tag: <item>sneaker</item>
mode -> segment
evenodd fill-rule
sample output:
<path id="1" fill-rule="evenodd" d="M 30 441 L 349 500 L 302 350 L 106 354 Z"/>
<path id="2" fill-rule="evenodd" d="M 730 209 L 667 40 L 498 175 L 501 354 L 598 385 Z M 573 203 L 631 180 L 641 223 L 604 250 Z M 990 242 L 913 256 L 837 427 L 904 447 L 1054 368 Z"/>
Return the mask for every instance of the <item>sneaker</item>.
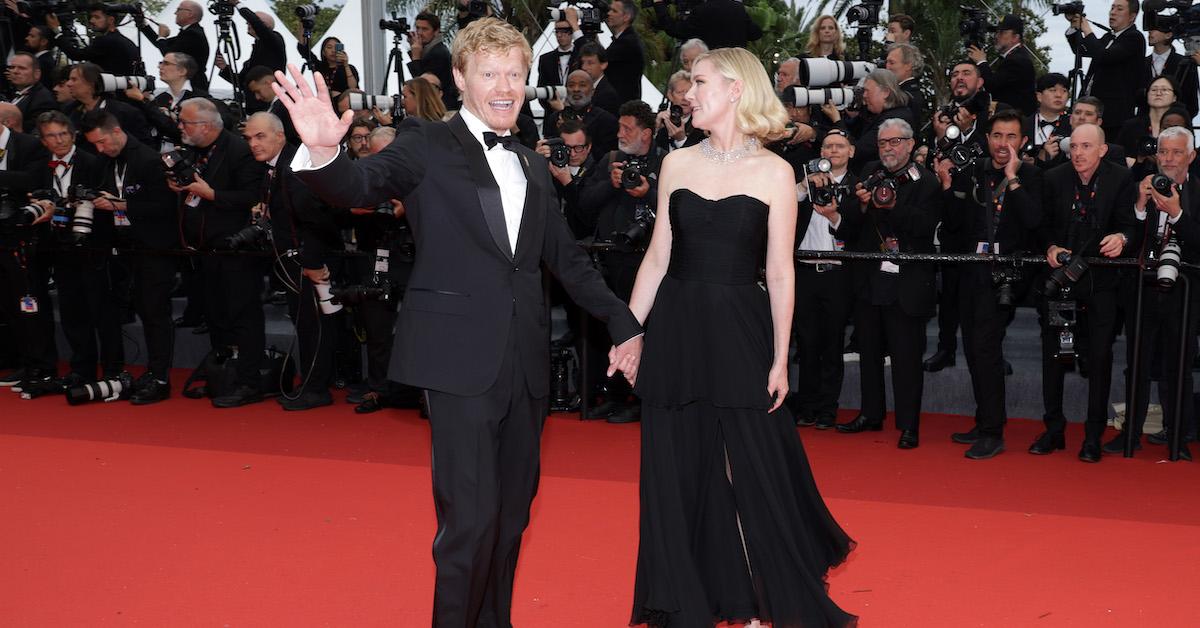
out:
<path id="1" fill-rule="evenodd" d="M 10 387 L 16 385 L 24 379 L 27 370 L 23 368 L 18 368 L 0 377 L 0 387 Z"/>

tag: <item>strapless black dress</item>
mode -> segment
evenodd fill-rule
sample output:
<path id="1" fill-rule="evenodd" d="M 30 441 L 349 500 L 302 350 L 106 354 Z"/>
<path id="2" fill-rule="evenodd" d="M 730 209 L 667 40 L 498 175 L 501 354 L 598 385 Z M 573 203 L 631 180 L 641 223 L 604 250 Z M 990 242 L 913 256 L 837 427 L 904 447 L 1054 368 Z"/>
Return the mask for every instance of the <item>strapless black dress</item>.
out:
<path id="1" fill-rule="evenodd" d="M 844 560 L 855 544 L 832 517 L 821 498 L 790 414 L 783 408 L 768 414 L 767 378 L 773 356 L 773 328 L 768 296 L 756 279 L 766 250 L 768 206 L 745 194 L 711 201 L 686 190 L 676 190 L 670 197 L 669 217 L 673 240 L 669 270 L 660 285 L 647 322 L 641 366 L 635 390 L 643 402 L 640 495 L 640 535 L 632 623 L 675 628 L 710 627 L 721 621 L 745 621 L 755 617 L 778 628 L 852 626 L 857 618 L 841 610 L 827 595 L 826 573 Z"/>

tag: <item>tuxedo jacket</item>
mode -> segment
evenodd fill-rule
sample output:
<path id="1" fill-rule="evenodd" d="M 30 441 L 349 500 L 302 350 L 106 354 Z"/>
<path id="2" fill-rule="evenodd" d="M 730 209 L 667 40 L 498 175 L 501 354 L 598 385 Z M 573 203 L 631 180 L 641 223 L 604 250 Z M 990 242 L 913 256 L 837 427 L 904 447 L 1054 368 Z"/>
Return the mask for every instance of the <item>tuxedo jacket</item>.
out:
<path id="1" fill-rule="evenodd" d="M 897 190 L 896 203 L 892 209 L 879 209 L 870 204 L 863 208 L 855 196 L 844 207 L 839 209 L 842 219 L 835 233 L 837 238 L 846 242 L 848 251 L 881 252 L 882 238 L 896 237 L 900 253 L 935 253 L 934 233 L 942 214 L 942 201 L 941 186 L 934 174 L 920 165 L 916 165 L 920 180 L 902 183 Z M 909 316 L 933 316 L 936 310 L 935 267 L 932 263 L 901 263 L 898 278 L 898 305 Z M 870 301 L 872 297 L 872 274 L 881 273 L 880 262 L 872 261 L 854 265 L 855 292 L 858 299 Z M 871 162 L 861 172 L 864 178 L 883 167 L 877 162 Z"/>
<path id="2" fill-rule="evenodd" d="M 149 42 L 157 48 L 164 55 L 168 53 L 183 53 L 193 57 L 199 68 L 194 77 L 189 77 L 193 85 L 198 89 L 207 92 L 208 86 L 206 68 L 208 67 L 210 47 L 203 27 L 198 23 L 194 23 L 182 29 L 173 37 L 160 38 L 156 29 L 147 24 L 143 24 L 140 29 Z"/>
<path id="3" fill-rule="evenodd" d="M 538 75 L 537 86 L 561 86 L 566 84 L 560 77 L 560 57 L 565 54 L 569 57 L 568 66 L 568 73 L 578 68 L 578 58 L 580 47 L 576 46 L 568 53 L 562 53 L 556 48 L 539 56 L 538 61 Z"/>
<path id="4" fill-rule="evenodd" d="M 914 121 L 922 121 L 926 120 L 927 108 L 927 103 L 924 95 L 921 91 L 919 81 L 915 78 L 911 78 L 906 80 L 899 85 L 901 89 L 909 96 L 909 101 L 907 107 L 911 110 Z M 915 133 L 918 130 L 914 128 Z"/>
<path id="5" fill-rule="evenodd" d="M 22 114 L 23 118 L 23 128 L 25 133 L 31 133 L 36 127 L 36 117 L 45 112 L 59 109 L 58 103 L 52 92 L 39 82 L 34 84 L 26 95 L 19 100 L 15 104 Z"/>
<path id="6" fill-rule="evenodd" d="M 88 61 L 97 64 L 104 72 L 126 77 L 135 74 L 136 65 L 141 59 L 137 46 L 120 32 L 114 31 L 93 38 L 87 46 L 80 48 L 78 36 L 71 34 L 55 37 L 55 44 L 67 57 L 77 62 Z"/>
<path id="7" fill-rule="evenodd" d="M 106 160 L 93 154 L 82 151 L 77 145 L 71 161 L 69 187 L 82 186 L 92 190 L 100 189 Z M 94 209 L 92 231 L 88 239 L 88 245 L 100 248 L 106 248 L 112 246 L 114 224 L 112 212 Z M 48 155 L 47 160 L 42 162 L 37 172 L 36 189 L 53 190 L 63 196 L 67 196 L 69 190 L 56 187 L 55 182 L 54 169 L 49 166 L 49 160 L 54 159 L 53 155 Z"/>
<path id="8" fill-rule="evenodd" d="M 276 248 L 280 251 L 297 250 L 297 260 L 303 268 L 318 269 L 325 265 L 326 252 L 342 248 L 340 236 L 333 212 L 306 186 L 291 171 L 290 164 L 296 152 L 296 145 L 286 144 L 279 155 L 273 176 L 268 176 L 263 185 L 270 187 L 269 204 L 272 232 Z"/>
<path id="9" fill-rule="evenodd" d="M 427 122 L 408 118 L 401 126 L 396 140 L 377 155 L 351 161 L 344 153 L 319 170 L 297 172 L 298 177 L 324 200 L 337 207 L 368 207 L 391 198 L 403 199 L 415 241 L 416 257 L 399 316 L 391 367 L 393 376 L 410 385 L 456 395 L 481 395 L 496 382 L 512 334 L 520 362 L 533 397 L 549 394 L 549 319 L 540 270 L 543 264 L 558 278 L 574 301 L 607 324 L 614 343 L 620 343 L 642 332 L 626 305 L 613 295 L 574 238 L 560 211 L 545 159 L 523 146 L 514 146 L 528 183 L 515 254 L 510 251 L 500 191 L 487 163 L 482 146 L 458 114 L 448 122 Z"/>
<path id="10" fill-rule="evenodd" d="M 1181 93 L 1177 95 L 1177 101 L 1185 107 L 1193 118 L 1200 112 L 1200 102 L 1198 102 L 1198 83 L 1197 66 L 1191 59 L 1172 50 L 1165 61 L 1161 74 L 1155 74 L 1152 62 L 1152 55 L 1146 55 L 1145 60 L 1145 82 L 1141 87 L 1137 102 L 1139 111 L 1144 111 L 1146 107 L 1144 97 L 1151 81 L 1159 76 L 1166 76 L 1172 78 L 1180 88 Z"/>
<path id="11" fill-rule="evenodd" d="M 188 192 L 178 193 L 181 228 L 185 245 L 200 248 L 211 248 L 249 223 L 251 207 L 261 200 L 265 166 L 254 159 L 245 140 L 224 129 L 211 146 L 196 150 L 201 155 L 207 155 L 206 161 L 198 169 L 200 176 L 215 190 L 214 201 L 201 200 L 195 208 L 186 203 Z"/>
<path id="12" fill-rule="evenodd" d="M 608 111 L 615 119 L 619 114 L 620 106 L 627 101 L 622 99 L 607 76 L 603 76 L 595 85 L 592 100 L 592 105 Z"/>
<path id="13" fill-rule="evenodd" d="M 608 63 L 605 74 L 622 103 L 641 99 L 641 84 L 645 63 L 643 43 L 632 25 L 613 39 L 606 50 Z"/>
<path id="14" fill-rule="evenodd" d="M 1027 116 L 1037 112 L 1037 105 L 1035 95 L 1035 83 L 1036 77 L 1032 53 L 1023 45 L 1015 47 L 1007 56 L 1000 57 L 993 62 L 984 62 L 978 66 L 986 88 L 995 101 L 1009 105 Z"/>
<path id="15" fill-rule="evenodd" d="M 158 151 L 130 136 L 123 150 L 115 159 L 106 161 L 101 185 L 102 189 L 115 193 L 117 189 L 116 167 L 124 166 L 121 194 L 127 204 L 127 214 L 130 222 L 129 233 L 134 244 L 140 247 L 155 249 L 175 249 L 179 247 L 179 233 L 176 209 L 176 195 L 167 187 L 164 166 Z"/>
<path id="16" fill-rule="evenodd" d="M 592 154 L 603 154 L 616 148 L 616 138 L 618 127 L 618 122 L 616 117 L 608 111 L 593 104 L 584 114 L 583 121 L 592 144 Z M 547 138 L 556 138 L 561 136 L 558 126 L 561 115 L 560 111 L 549 110 L 546 114 L 543 122 L 542 137 Z"/>
<path id="17" fill-rule="evenodd" d="M 857 173 L 866 175 L 870 172 L 862 169 L 863 165 L 879 159 L 879 152 L 877 144 L 878 130 L 882 123 L 888 119 L 895 118 L 901 119 L 909 123 L 915 134 L 919 128 L 916 119 L 912 117 L 912 112 L 907 106 L 890 108 L 873 117 L 864 120 L 864 116 L 860 114 L 851 124 L 853 137 L 858 138 L 855 142 L 855 153 L 849 167 Z"/>
<path id="18" fill-rule="evenodd" d="M 0 195 L 7 194 L 23 203 L 26 193 L 38 188 L 49 159 L 49 154 L 40 141 L 32 135 L 10 132 L 8 143 L 0 148 L 4 150 L 7 158 L 6 168 L 0 171 Z"/>
<path id="19" fill-rule="evenodd" d="M 978 242 L 985 241 L 989 227 L 988 222 L 994 220 L 994 207 L 991 202 L 992 193 L 988 186 L 984 168 L 991 168 L 990 160 L 980 159 L 974 172 L 960 172 L 953 178 L 951 188 L 943 193 L 945 207 L 941 240 L 944 251 L 975 252 Z M 1007 255 L 1030 250 L 1040 253 L 1037 235 L 1042 217 L 1041 207 L 1043 182 L 1042 170 L 1031 164 L 1021 164 L 1017 174 L 1021 185 L 1015 190 L 1006 191 L 1001 199 L 1001 211 L 990 241 L 997 244 L 999 253 Z M 986 201 L 982 208 L 976 200 L 978 188 L 978 199 Z"/>
<path id="20" fill-rule="evenodd" d="M 1135 26 L 1131 26 L 1115 38 L 1110 32 L 1098 38 L 1094 33 L 1084 38 L 1078 30 L 1067 37 L 1073 53 L 1092 58 L 1084 81 L 1084 92 L 1099 98 L 1104 102 L 1106 127 L 1115 128 L 1132 114 L 1136 102 L 1137 90 L 1130 87 L 1145 85 L 1147 69 L 1144 59 L 1147 47 L 1144 35 Z"/>
<path id="21" fill-rule="evenodd" d="M 151 128 L 146 117 L 140 109 L 106 94 L 96 106 L 116 116 L 125 133 L 145 143 L 154 141 L 151 132 Z M 78 101 L 73 101 L 67 105 L 64 112 L 71 121 L 77 131 L 77 139 L 76 144 L 79 149 L 94 154 L 96 153 L 94 146 L 85 140 L 82 132 L 78 132 L 82 127 L 82 121 L 87 112 Z"/>
<path id="22" fill-rule="evenodd" d="M 424 49 L 422 59 L 411 61 L 407 66 L 411 76 L 415 77 L 427 72 L 432 73 L 438 77 L 442 86 L 442 100 L 447 110 L 454 110 L 458 108 L 459 95 L 452 73 L 452 59 L 450 51 L 445 43 L 440 41 L 431 46 Z"/>
<path id="23" fill-rule="evenodd" d="M 1099 256 L 1099 242 L 1106 234 L 1123 233 L 1128 239 L 1127 247 L 1137 245 L 1139 235 L 1133 211 L 1137 182 L 1132 180 L 1129 169 L 1102 159 L 1093 179 L 1096 183 L 1095 207 L 1086 220 L 1079 220 L 1074 209 L 1077 175 L 1072 164 L 1068 163 L 1048 170 L 1044 173 L 1042 206 L 1041 251 L 1045 251 L 1053 244 L 1089 256 Z M 1093 276 L 1096 288 L 1115 287 L 1117 273 L 1102 272 Z M 1133 254 L 1127 249 L 1122 256 Z"/>

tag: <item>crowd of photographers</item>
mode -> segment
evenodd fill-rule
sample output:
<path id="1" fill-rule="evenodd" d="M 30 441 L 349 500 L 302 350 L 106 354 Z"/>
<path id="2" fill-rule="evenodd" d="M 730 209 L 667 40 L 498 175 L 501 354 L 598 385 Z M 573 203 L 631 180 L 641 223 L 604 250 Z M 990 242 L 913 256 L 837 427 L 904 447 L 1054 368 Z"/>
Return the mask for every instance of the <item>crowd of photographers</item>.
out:
<path id="1" fill-rule="evenodd" d="M 799 424 L 848 433 L 882 430 L 886 413 L 885 358 L 891 362 L 899 448 L 919 447 L 923 375 L 954 364 L 960 332 L 976 403 L 975 426 L 952 437 L 976 460 L 1003 452 L 1007 371 L 1001 345 L 1016 306 L 1036 306 L 1042 326 L 1044 432 L 1028 449 L 1036 455 L 1064 449 L 1063 377 L 1072 369 L 1088 378 L 1088 407 L 1080 459 L 1093 462 L 1130 444 L 1139 449 L 1153 377 L 1169 418 L 1183 398 L 1181 437 L 1192 436 L 1191 374 L 1200 292 L 1181 289 L 1180 265 L 1200 258 L 1192 120 L 1197 111 L 1197 54 L 1182 56 L 1171 47 L 1181 23 L 1149 5 L 1143 15 L 1150 47 L 1137 27 L 1138 0 L 1115 0 L 1101 35 L 1076 3 L 1058 4 L 1073 51 L 1091 60 L 1085 75 L 1037 74 L 1020 19 L 963 11 L 964 56 L 947 73 L 949 101 L 934 107 L 911 17 L 891 15 L 883 51 L 870 45 L 880 3 L 865 2 L 846 11 L 858 46 L 857 61 L 837 20 L 825 15 L 814 22 L 805 54 L 779 63 L 775 86 L 792 120 L 788 136 L 769 146 L 794 166 L 799 197 L 797 291 L 794 333 L 801 377 L 789 405 Z M 288 56 L 272 18 L 221 0 L 208 7 L 226 29 L 238 13 L 255 43 L 244 62 L 220 47 L 213 70 L 236 87 L 232 100 L 209 95 L 204 6 L 185 0 L 175 12 L 176 28 L 150 23 L 134 5 L 87 5 L 92 38 L 84 44 L 65 19 L 70 4 L 7 2 L 17 37 L 5 76 L 0 135 L 0 290 L 13 370 L 0 381 L 28 398 L 64 390 L 73 402 L 112 397 L 143 404 L 169 398 L 176 327 L 210 335 L 213 351 L 182 388 L 187 396 L 209 396 L 216 407 L 244 406 L 274 392 L 287 410 L 329 405 L 331 385 L 349 384 L 359 413 L 418 401 L 414 392 L 387 380 L 392 331 L 414 253 L 401 198 L 373 208 L 326 208 L 287 169 L 299 139 L 271 86 Z M 704 139 L 690 121 L 691 61 L 712 46 L 743 46 L 763 35 L 737 0 L 709 0 L 701 4 L 614 0 L 552 8 L 555 47 L 533 61 L 537 71 L 514 135 L 546 157 L 566 220 L 618 296 L 628 299 L 658 208 L 657 171 L 664 155 Z M 327 38 L 316 55 L 300 50 L 308 65 L 321 71 L 336 109 L 356 111 L 344 148 L 356 159 L 385 148 L 404 119 L 445 120 L 460 107 L 439 17 L 423 12 L 414 19 L 380 23 L 411 42 L 410 78 L 395 97 L 366 94 L 340 40 Z M 622 378 L 603 378 L 607 338 L 568 306 L 569 334 L 555 345 L 555 405 L 570 406 L 569 347 L 582 357 L 588 418 L 636 422 L 639 404 Z M 1143 328 L 1124 361 L 1139 384 L 1124 433 L 1104 444 L 1115 335 L 1139 319 Z M 640 99 L 646 59 L 634 23 L 643 9 L 647 20 L 680 41 L 658 110 Z M 859 261 L 814 257 L 824 251 L 1036 255 L 1044 264 L 996 262 L 936 265 L 922 260 Z M 264 302 L 283 305 L 298 331 L 291 362 L 265 349 Z M 861 369 L 861 414 L 836 423 L 848 326 Z M 122 327 L 136 315 L 142 321 L 147 369 L 135 382 L 124 371 Z M 128 17 L 163 54 L 154 86 L 147 83 L 136 46 L 115 28 Z M 1141 291 L 1141 270 L 1086 263 L 1097 256 L 1147 261 L 1156 290 Z M 55 348 L 52 288 L 70 352 L 65 376 Z M 458 25 L 492 12 L 487 2 L 459 2 Z M 925 324 L 938 320 L 939 346 L 926 360 Z M 607 47 L 598 42 L 601 20 L 613 34 Z M 531 100 L 545 112 L 539 125 L 528 108 Z M 171 309 L 176 296 L 187 297 L 181 313 Z"/>

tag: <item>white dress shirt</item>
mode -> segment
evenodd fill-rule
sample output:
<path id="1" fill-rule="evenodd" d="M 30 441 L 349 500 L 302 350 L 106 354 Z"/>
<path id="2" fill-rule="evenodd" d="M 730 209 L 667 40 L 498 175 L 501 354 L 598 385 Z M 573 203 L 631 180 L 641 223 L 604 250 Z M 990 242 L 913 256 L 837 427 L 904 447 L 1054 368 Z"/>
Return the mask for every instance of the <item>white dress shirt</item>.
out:
<path id="1" fill-rule="evenodd" d="M 57 165 L 53 173 L 52 185 L 60 196 L 64 197 L 68 197 L 68 191 L 71 186 L 73 167 Z M 73 146 L 67 154 L 60 158 L 52 154 L 51 160 L 57 160 L 73 166 L 73 159 L 77 148 Z"/>
<path id="2" fill-rule="evenodd" d="M 4 152 L 0 156 L 0 171 L 6 171 L 7 169 L 9 142 L 10 144 L 11 133 L 7 126 L 0 126 L 0 151 Z"/>
<path id="3" fill-rule="evenodd" d="M 1166 61 L 1172 50 L 1167 50 L 1162 53 L 1154 52 L 1152 51 L 1151 55 L 1152 76 L 1156 78 L 1162 75 L 1164 70 Z"/>
<path id="4" fill-rule="evenodd" d="M 814 210 L 811 214 L 805 233 L 798 248 L 807 251 L 835 251 L 839 250 L 836 239 L 832 233 L 840 224 L 840 216 L 837 224 L 833 223 L 827 218 Z M 800 260 L 800 263 L 816 264 L 820 263 L 825 264 L 841 264 L 837 261 L 827 260 Z M 831 175 L 832 185 L 840 184 L 847 174 L 844 172 L 840 175 Z"/>

